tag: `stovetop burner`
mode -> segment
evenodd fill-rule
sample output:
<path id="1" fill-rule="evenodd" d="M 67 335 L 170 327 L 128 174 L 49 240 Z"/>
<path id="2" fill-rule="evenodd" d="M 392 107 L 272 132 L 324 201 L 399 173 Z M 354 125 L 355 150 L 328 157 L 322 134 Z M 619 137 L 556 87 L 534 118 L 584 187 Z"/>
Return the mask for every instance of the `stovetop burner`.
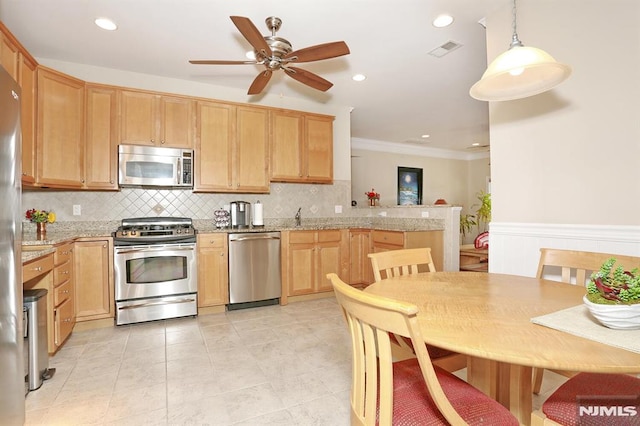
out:
<path id="1" fill-rule="evenodd" d="M 193 226 L 191 218 L 157 217 L 145 217 L 141 218 L 131 218 L 123 219 L 119 228 L 113 233 L 114 241 L 114 245 L 150 244 L 182 243 L 188 243 L 195 242 L 196 238 L 196 231 Z"/>

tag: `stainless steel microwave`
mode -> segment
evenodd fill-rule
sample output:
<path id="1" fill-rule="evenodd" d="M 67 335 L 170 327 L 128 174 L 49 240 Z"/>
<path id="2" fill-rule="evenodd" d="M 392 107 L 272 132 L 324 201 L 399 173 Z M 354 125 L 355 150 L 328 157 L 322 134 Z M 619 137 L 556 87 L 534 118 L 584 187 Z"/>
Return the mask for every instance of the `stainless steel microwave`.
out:
<path id="1" fill-rule="evenodd" d="M 124 187 L 128 186 L 177 187 L 193 188 L 193 150 L 187 149 L 130 145 L 119 145 L 118 150 L 119 172 L 119 186 Z"/>

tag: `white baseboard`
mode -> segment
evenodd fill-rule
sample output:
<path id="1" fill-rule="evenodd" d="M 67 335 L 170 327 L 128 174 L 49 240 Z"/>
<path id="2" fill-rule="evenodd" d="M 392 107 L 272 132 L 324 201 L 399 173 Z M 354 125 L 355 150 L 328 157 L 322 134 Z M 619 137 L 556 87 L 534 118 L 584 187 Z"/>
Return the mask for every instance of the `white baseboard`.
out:
<path id="1" fill-rule="evenodd" d="M 617 254 L 636 256 L 640 256 L 640 226 L 575 225 L 571 224 L 508 223 L 501 223 L 491 222 L 490 227 L 489 256 L 490 261 L 489 268 L 490 272 L 529 276 L 535 276 L 539 257 L 539 249 L 545 247 Z"/>

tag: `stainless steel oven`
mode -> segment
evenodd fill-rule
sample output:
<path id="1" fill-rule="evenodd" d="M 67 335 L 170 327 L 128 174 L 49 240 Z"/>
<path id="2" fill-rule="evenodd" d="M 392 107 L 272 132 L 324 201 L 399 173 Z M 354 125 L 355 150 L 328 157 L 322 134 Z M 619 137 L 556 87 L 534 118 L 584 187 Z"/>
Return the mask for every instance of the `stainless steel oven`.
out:
<path id="1" fill-rule="evenodd" d="M 114 235 L 114 249 L 116 316 L 116 324 L 121 325 L 163 319 L 197 315 L 197 273 L 195 231 L 192 226 L 173 218 L 123 219 L 123 224 Z"/>

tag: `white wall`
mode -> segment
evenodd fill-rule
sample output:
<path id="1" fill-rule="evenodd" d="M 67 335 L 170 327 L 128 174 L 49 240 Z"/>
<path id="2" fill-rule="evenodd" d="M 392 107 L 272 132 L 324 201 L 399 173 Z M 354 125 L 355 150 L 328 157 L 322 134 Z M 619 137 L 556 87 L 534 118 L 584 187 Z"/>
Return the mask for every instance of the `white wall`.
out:
<path id="1" fill-rule="evenodd" d="M 523 44 L 541 48 L 573 68 L 573 74 L 566 82 L 549 92 L 521 100 L 490 103 L 490 116 L 493 220 L 490 247 L 491 270 L 528 273 L 537 261 L 537 248 L 545 245 L 640 255 L 639 229 L 640 193 L 640 28 L 637 23 L 640 17 L 640 3 L 636 0 L 527 0 L 518 3 L 518 33 Z M 489 61 L 507 48 L 511 34 L 511 6 L 487 18 L 487 45 Z M 519 256 L 524 246 L 535 254 L 524 259 Z M 561 232 L 563 227 L 571 227 L 572 233 Z M 622 232 L 632 238 L 619 238 Z M 604 240 L 616 243 L 598 244 Z"/>

